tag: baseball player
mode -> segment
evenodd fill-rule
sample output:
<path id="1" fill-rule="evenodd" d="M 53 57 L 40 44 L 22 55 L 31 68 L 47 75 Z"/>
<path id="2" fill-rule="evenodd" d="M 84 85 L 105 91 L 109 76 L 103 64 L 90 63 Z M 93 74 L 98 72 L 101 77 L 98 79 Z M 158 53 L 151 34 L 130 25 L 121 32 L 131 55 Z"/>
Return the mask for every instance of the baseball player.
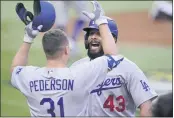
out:
<path id="1" fill-rule="evenodd" d="M 155 91 L 151 88 L 146 77 L 139 67 L 134 63 L 122 55 L 118 55 L 116 56 L 124 60 L 122 62 L 117 68 L 115 68 L 107 74 L 107 76 L 102 82 L 98 83 L 96 82 L 97 85 L 91 88 L 88 109 L 88 115 L 91 116 L 125 116 L 134 117 L 135 115 L 136 108 L 140 108 L 140 116 L 150 116 L 152 115 L 150 110 L 151 106 L 151 102 L 157 95 Z M 104 55 L 104 47 L 101 45 L 104 32 L 99 32 L 99 28 L 97 24 L 92 20 L 91 20 L 88 27 L 87 27 L 82 30 L 86 31 L 85 37 L 85 48 L 87 49 L 87 53 L 88 57 L 86 57 L 77 61 L 72 64 L 72 68 L 74 66 L 80 65 L 84 63 L 89 62 L 100 57 Z M 116 43 L 118 38 L 118 30 L 115 21 L 108 17 L 107 16 L 108 26 L 109 28 L 115 41 L 114 43 Z M 108 41 L 111 38 L 107 38 Z"/>
<path id="2" fill-rule="evenodd" d="M 68 69 L 66 65 L 69 58 L 70 49 L 68 40 L 66 35 L 64 31 L 56 29 L 50 30 L 44 34 L 42 41 L 43 49 L 45 53 L 47 61 L 45 67 L 27 66 L 28 55 L 31 45 L 35 38 L 41 30 L 43 26 L 39 25 L 35 31 L 32 27 L 32 21 L 27 25 L 25 29 L 24 41 L 15 56 L 12 63 L 11 70 L 11 84 L 20 91 L 26 96 L 28 105 L 30 109 L 31 116 L 42 116 L 53 117 L 58 116 L 62 117 L 67 116 L 85 116 L 87 111 L 88 99 L 89 95 L 89 91 L 91 91 L 92 86 L 96 86 L 95 81 L 102 81 L 106 76 L 107 72 L 113 68 L 119 66 L 123 60 L 118 58 L 117 56 L 110 56 L 112 55 L 116 55 L 116 46 L 114 40 L 108 27 L 108 23 L 107 19 L 103 16 L 104 14 L 99 4 L 96 1 L 91 3 L 95 4 L 94 5 L 94 12 L 90 13 L 84 12 L 85 16 L 86 15 L 95 22 L 99 28 L 100 33 L 102 33 L 102 43 L 105 56 L 103 56 L 86 63 L 69 68 Z"/>
<path id="3" fill-rule="evenodd" d="M 56 18 L 55 25 L 56 28 L 60 28 L 65 30 L 66 31 L 67 26 L 69 18 L 69 12 L 72 7 L 75 11 L 77 15 L 77 17 L 72 31 L 72 35 L 71 37 L 74 43 L 75 43 L 82 29 L 88 20 L 88 18 L 87 18 L 83 15 L 81 11 L 87 11 L 89 9 L 88 6 L 88 1 L 83 1 L 79 0 L 81 1 L 51 1 L 51 4 L 52 2 L 54 6 L 56 11 L 56 16 L 61 16 L 61 18 L 59 17 Z"/>

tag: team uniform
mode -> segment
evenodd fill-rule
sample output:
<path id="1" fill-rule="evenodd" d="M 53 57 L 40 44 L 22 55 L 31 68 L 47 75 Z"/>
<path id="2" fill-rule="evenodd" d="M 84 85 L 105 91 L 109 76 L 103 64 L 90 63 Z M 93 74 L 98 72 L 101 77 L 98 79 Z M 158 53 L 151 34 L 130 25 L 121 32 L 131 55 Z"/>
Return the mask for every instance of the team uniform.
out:
<path id="1" fill-rule="evenodd" d="M 11 81 L 12 85 L 19 90 L 26 96 L 31 115 L 32 116 L 53 116 L 51 117 L 58 116 L 85 116 L 88 112 L 86 108 L 88 107 L 88 101 L 90 92 L 92 86 L 96 86 L 96 81 L 103 81 L 109 69 L 111 70 L 112 68 L 117 66 L 121 61 L 114 61 L 118 59 L 114 57 L 114 59 L 110 56 L 103 56 L 90 62 L 85 63 L 69 68 L 51 68 L 41 67 L 43 68 L 32 66 L 19 66 L 15 67 L 12 74 Z"/>
<path id="2" fill-rule="evenodd" d="M 88 109 L 88 115 L 91 116 L 127 116 L 134 117 L 135 115 L 136 108 L 146 101 L 154 98 L 157 96 L 156 92 L 151 88 L 146 77 L 143 73 L 138 67 L 137 65 L 121 55 L 118 55 L 118 58 L 124 58 L 123 60 L 117 68 L 115 68 L 107 74 L 107 77 L 101 82 L 97 83 L 97 85 L 92 87 L 90 93 Z M 90 61 L 89 57 L 84 57 L 86 58 L 80 59 L 81 60 L 75 62 L 72 66 L 80 65 L 86 62 Z"/>

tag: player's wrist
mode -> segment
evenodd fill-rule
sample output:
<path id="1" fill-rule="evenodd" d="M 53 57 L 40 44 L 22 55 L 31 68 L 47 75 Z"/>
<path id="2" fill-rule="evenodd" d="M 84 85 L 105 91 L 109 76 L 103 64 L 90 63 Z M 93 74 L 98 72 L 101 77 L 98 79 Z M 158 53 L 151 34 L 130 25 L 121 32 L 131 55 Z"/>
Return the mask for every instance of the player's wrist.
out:
<path id="1" fill-rule="evenodd" d="M 28 36 L 24 35 L 23 41 L 26 43 L 28 43 L 32 44 L 33 43 L 33 39 Z"/>
<path id="2" fill-rule="evenodd" d="M 41 32 L 41 30 L 43 26 L 44 25 L 40 25 L 37 27 L 38 28 L 34 30 L 32 26 L 32 22 L 30 22 L 25 28 L 25 32 L 23 41 L 29 43 L 33 43 L 34 40 L 39 33 L 40 30 Z"/>

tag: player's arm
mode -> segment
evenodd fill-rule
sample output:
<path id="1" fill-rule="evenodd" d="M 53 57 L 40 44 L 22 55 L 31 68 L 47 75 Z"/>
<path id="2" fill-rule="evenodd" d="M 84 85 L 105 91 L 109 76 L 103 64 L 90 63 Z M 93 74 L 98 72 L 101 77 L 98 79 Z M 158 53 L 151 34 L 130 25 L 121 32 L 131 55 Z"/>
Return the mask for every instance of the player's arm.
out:
<path id="1" fill-rule="evenodd" d="M 153 102 L 152 104 L 150 100 L 140 105 L 140 115 L 142 116 L 146 116 L 146 114 L 149 114 L 149 116 L 158 117 L 173 117 L 173 105 L 172 107 L 173 101 L 173 92 L 172 91 L 165 93 L 158 96 L 158 98 L 156 98 Z"/>
<path id="2" fill-rule="evenodd" d="M 16 54 L 13 60 L 11 67 L 11 82 L 12 86 L 20 90 L 21 90 L 20 88 L 24 87 L 22 86 L 25 82 L 24 77 L 25 79 L 27 78 L 23 76 L 27 74 L 28 74 L 33 70 L 36 68 L 31 66 L 26 66 L 27 64 L 29 50 L 31 46 L 31 44 L 33 40 L 37 35 L 39 32 L 39 28 L 40 29 L 43 27 L 39 25 L 38 30 L 33 30 L 32 27 L 32 22 L 26 26 L 25 31 L 24 39 L 23 39 L 24 41 Z M 23 88 L 22 90 L 24 90 Z M 21 79 L 22 78 L 24 79 Z M 23 92 L 24 94 L 24 91 Z"/>
<path id="3" fill-rule="evenodd" d="M 146 101 L 139 106 L 140 110 L 140 116 L 143 117 L 148 116 L 152 116 L 152 113 L 151 109 L 152 105 L 152 101 L 150 100 L 148 100 Z"/>
<path id="4" fill-rule="evenodd" d="M 105 16 L 104 17 L 104 12 L 100 4 L 96 1 L 92 1 L 92 3 L 94 7 L 94 11 L 91 13 L 89 13 L 85 11 L 83 11 L 84 16 L 85 15 L 92 20 L 96 21 L 95 22 L 95 25 L 96 23 L 99 27 L 99 31 L 102 38 L 101 37 L 102 41 L 102 45 L 104 53 L 104 54 L 115 55 L 117 54 L 117 51 L 115 41 L 109 29 L 107 20 Z"/>
<path id="5" fill-rule="evenodd" d="M 79 64 L 78 64 L 75 66 L 71 66 L 70 68 L 73 72 L 75 77 L 79 78 L 79 81 L 77 82 L 80 82 L 82 86 L 80 87 L 83 88 L 85 90 L 90 90 L 91 88 L 91 86 L 95 86 L 97 83 L 101 83 L 105 78 L 108 72 L 114 68 L 115 68 L 122 62 L 124 58 L 117 58 L 117 56 L 102 56 L 100 57 L 99 57 L 91 61 L 86 62 Z M 85 76 L 84 74 L 85 72 Z"/>
<path id="6" fill-rule="evenodd" d="M 101 42 L 102 40 L 102 45 L 104 53 L 105 54 L 116 55 L 117 53 L 116 44 L 112 35 L 107 24 L 102 24 L 100 25 L 99 26 L 99 31 L 102 38 Z"/>
<path id="7" fill-rule="evenodd" d="M 148 80 L 144 74 L 141 69 L 136 66 L 136 67 L 131 69 L 132 72 L 130 73 L 129 78 L 126 79 L 128 79 L 128 83 L 127 86 L 128 90 L 130 93 L 134 101 L 136 106 L 140 109 L 140 116 L 151 116 L 152 114 L 151 115 L 151 110 L 152 100 L 157 97 L 157 93 L 153 90 L 149 84 Z"/>
<path id="8" fill-rule="evenodd" d="M 11 73 L 12 73 L 14 68 L 17 66 L 26 66 L 27 65 L 28 57 L 29 50 L 31 46 L 31 44 L 29 43 L 23 42 L 23 43 L 16 54 L 12 62 L 11 69 Z"/>
<path id="9" fill-rule="evenodd" d="M 41 31 L 42 25 L 38 26 L 38 30 L 33 30 L 32 27 L 32 22 L 29 23 L 31 24 L 28 24 L 25 28 L 25 33 L 23 41 L 24 41 L 16 54 L 12 62 L 11 69 L 11 73 L 12 73 L 15 67 L 18 66 L 26 66 L 27 64 L 29 51 L 34 38 L 36 37 L 39 32 L 40 29 Z"/>

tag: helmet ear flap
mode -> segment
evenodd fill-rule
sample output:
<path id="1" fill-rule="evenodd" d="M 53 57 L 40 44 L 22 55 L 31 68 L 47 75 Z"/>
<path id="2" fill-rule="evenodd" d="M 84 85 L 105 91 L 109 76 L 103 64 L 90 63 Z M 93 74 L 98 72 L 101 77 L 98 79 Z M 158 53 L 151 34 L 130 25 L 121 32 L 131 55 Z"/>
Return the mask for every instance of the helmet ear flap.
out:
<path id="1" fill-rule="evenodd" d="M 88 33 L 86 33 L 84 37 L 85 38 L 84 42 L 86 50 L 87 49 L 89 48 L 88 39 Z"/>

